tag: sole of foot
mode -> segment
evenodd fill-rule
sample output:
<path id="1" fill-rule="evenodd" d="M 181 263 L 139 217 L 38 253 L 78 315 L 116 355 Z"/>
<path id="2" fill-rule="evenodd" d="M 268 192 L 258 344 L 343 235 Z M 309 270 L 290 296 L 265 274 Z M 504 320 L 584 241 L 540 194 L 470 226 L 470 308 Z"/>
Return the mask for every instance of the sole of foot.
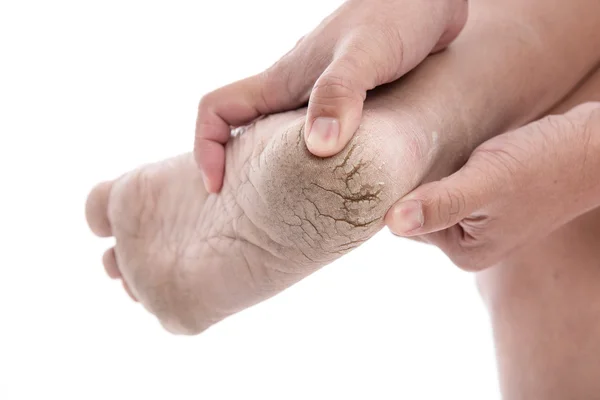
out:
<path id="1" fill-rule="evenodd" d="M 114 236 L 116 245 L 105 253 L 103 261 L 109 277 L 122 280 L 126 291 L 145 306 L 172 333 L 197 334 L 222 319 L 274 295 L 365 242 L 383 227 L 383 218 L 391 205 L 420 182 L 430 172 L 436 155 L 434 130 L 424 130 L 416 121 L 396 113 L 374 111 L 367 107 L 361 127 L 349 145 L 337 156 L 324 159 L 313 156 L 307 151 L 303 138 L 304 111 L 298 111 L 275 115 L 258 121 L 235 136 L 226 149 L 226 172 L 223 190 L 218 194 L 206 194 L 200 172 L 190 153 L 136 169 L 113 181 L 101 183 L 91 191 L 86 206 L 87 221 L 93 233 L 101 237 Z"/>

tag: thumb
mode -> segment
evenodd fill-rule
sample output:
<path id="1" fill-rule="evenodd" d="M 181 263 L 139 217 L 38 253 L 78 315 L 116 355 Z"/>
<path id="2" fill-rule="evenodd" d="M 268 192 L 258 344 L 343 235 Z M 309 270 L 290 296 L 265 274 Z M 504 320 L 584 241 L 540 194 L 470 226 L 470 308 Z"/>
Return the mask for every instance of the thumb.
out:
<path id="1" fill-rule="evenodd" d="M 422 235 L 444 230 L 457 224 L 494 200 L 498 196 L 498 191 L 510 184 L 510 177 L 507 169 L 501 169 L 495 170 L 494 164 L 485 162 L 485 157 L 472 157 L 463 168 L 452 175 L 440 181 L 428 183 L 421 186 L 392 206 L 386 215 L 385 222 L 393 233 L 400 236 L 411 236 Z"/>
<path id="2" fill-rule="evenodd" d="M 459 171 L 441 181 L 428 183 L 418 188 L 393 205 L 386 215 L 386 223 L 395 234 L 402 236 L 422 235 L 444 230 L 457 224 L 468 217 L 476 216 L 484 208 L 497 203 L 500 195 L 504 204 L 524 195 L 529 196 L 527 204 L 538 204 L 553 198 L 552 205 L 559 206 L 563 200 L 579 192 L 580 196 L 577 202 L 572 202 L 577 211 L 590 209 L 582 206 L 588 197 L 580 193 L 590 185 L 576 178 L 585 174 L 572 175 L 572 168 L 583 160 L 584 171 L 594 170 L 592 163 L 587 161 L 589 152 L 593 154 L 595 143 L 591 135 L 599 108 L 599 103 L 585 103 L 560 116 L 550 116 L 494 138 L 478 147 Z M 569 219 L 574 217 L 568 211 L 570 207 L 566 205 L 557 214 Z M 533 202 L 533 195 L 537 196 Z"/>
<path id="3" fill-rule="evenodd" d="M 348 55 L 344 55 L 334 60 L 318 79 L 313 88 L 308 105 L 307 120 L 305 131 L 306 146 L 311 153 L 320 157 L 328 157 L 339 153 L 350 140 L 359 126 L 361 120 L 363 107 L 367 90 L 377 85 L 368 78 L 375 73 Z"/>
<path id="4" fill-rule="evenodd" d="M 415 3 L 402 13 L 401 20 L 392 18 L 393 22 L 382 20 L 379 27 L 369 26 L 368 22 L 365 28 L 357 28 L 340 43 L 336 47 L 332 61 L 317 80 L 310 95 L 305 130 L 306 145 L 312 154 L 322 157 L 332 156 L 340 152 L 350 140 L 359 126 L 367 91 L 383 84 L 393 82 L 415 68 L 432 52 L 440 51 L 456 38 L 465 24 L 468 13 L 467 0 L 457 0 L 432 6 Z"/>

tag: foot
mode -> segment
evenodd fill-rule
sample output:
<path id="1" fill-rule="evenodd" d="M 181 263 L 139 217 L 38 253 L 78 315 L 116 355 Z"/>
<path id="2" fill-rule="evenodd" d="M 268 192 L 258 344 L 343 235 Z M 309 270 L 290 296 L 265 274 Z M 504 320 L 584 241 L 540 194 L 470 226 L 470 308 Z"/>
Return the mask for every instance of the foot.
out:
<path id="1" fill-rule="evenodd" d="M 303 135 L 304 112 L 299 111 L 276 115 L 259 121 L 236 136 L 228 145 L 225 182 L 221 194 L 207 194 L 192 155 L 187 154 L 140 168 L 114 181 L 100 184 L 90 194 L 86 208 L 89 227 L 98 236 L 115 236 L 117 245 L 105 253 L 104 264 L 109 276 L 122 279 L 126 290 L 160 320 L 165 328 L 176 333 L 195 334 L 230 315 L 274 295 L 363 243 L 383 227 L 383 217 L 393 203 L 416 186 L 432 171 L 431 166 L 440 160 L 436 129 L 418 118 L 378 106 L 399 100 L 382 95 L 368 103 L 361 127 L 349 145 L 337 156 L 325 160 L 312 156 L 304 145 Z"/>

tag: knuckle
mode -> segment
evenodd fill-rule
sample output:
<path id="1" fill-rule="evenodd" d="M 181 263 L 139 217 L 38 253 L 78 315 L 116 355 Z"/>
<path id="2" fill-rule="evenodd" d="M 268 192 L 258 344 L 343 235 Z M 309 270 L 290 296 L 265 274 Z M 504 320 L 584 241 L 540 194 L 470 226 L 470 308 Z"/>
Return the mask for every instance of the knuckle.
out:
<path id="1" fill-rule="evenodd" d="M 351 64 L 356 67 L 363 66 L 367 71 L 372 71 L 372 75 L 365 79 L 370 87 L 375 87 L 381 84 L 389 82 L 399 77 L 400 73 L 405 70 L 405 63 L 407 48 L 403 34 L 403 30 L 399 29 L 396 24 L 384 23 L 379 24 L 370 24 L 356 31 L 354 37 L 348 44 L 344 53 L 345 59 Z M 409 54 L 409 58 L 413 55 Z"/>
<path id="2" fill-rule="evenodd" d="M 442 224 L 448 227 L 458 223 L 460 218 L 463 216 L 466 208 L 466 198 L 464 194 L 461 190 L 445 188 L 437 195 L 436 201 L 437 207 L 437 213 L 439 220 L 434 222 L 437 224 Z M 432 207 L 432 204 L 428 205 Z"/>
<path id="3" fill-rule="evenodd" d="M 276 102 L 287 102 L 291 101 L 297 103 L 305 103 L 308 99 L 315 82 L 330 62 L 331 53 L 322 49 L 319 45 L 310 40 L 307 40 L 303 37 L 297 42 L 295 47 L 277 61 L 261 74 L 262 86 L 266 92 L 274 92 L 281 96 Z M 298 68 L 299 64 L 303 68 Z"/>
<path id="4" fill-rule="evenodd" d="M 280 88 L 285 91 L 285 95 L 294 96 L 295 92 L 293 84 L 292 74 L 292 70 L 288 65 L 288 58 L 293 57 L 293 53 L 290 53 L 279 60 L 260 74 L 259 76 L 261 88 L 266 91 L 272 91 L 273 88 Z"/>
<path id="5" fill-rule="evenodd" d="M 386 46 L 381 48 L 385 50 L 382 52 L 383 62 L 377 67 L 386 66 L 389 67 L 380 71 L 380 81 L 396 78 L 399 73 L 405 69 L 405 60 L 407 56 L 406 52 L 408 51 L 403 34 L 395 25 L 384 24 L 379 28 L 379 32 L 384 42 L 377 45 Z"/>
<path id="6" fill-rule="evenodd" d="M 523 137 L 518 140 L 514 140 L 509 136 L 503 137 L 499 137 L 480 146 L 471 154 L 470 162 L 466 165 L 470 168 L 484 168 L 480 175 L 486 179 L 491 186 L 496 187 L 500 185 L 505 185 L 505 189 L 515 189 L 518 183 L 516 177 L 519 177 L 519 171 L 528 170 L 527 160 L 531 157 L 532 151 L 536 151 L 532 142 L 526 135 L 520 135 Z"/>
<path id="7" fill-rule="evenodd" d="M 463 192 L 459 190 L 448 191 L 449 208 L 448 213 L 452 218 L 456 218 L 462 216 L 466 208 L 466 200 L 465 196 Z"/>
<path id="8" fill-rule="evenodd" d="M 294 51 L 286 55 L 264 71 L 259 76 L 259 85 L 260 95 L 263 101 L 269 109 L 276 109 L 278 104 L 287 103 L 301 104 L 306 102 L 310 93 L 311 88 L 315 78 L 302 74 L 308 74 L 305 70 L 293 67 L 299 63 Z"/>
<path id="9" fill-rule="evenodd" d="M 568 135 L 577 130 L 579 123 L 576 118 L 568 117 L 564 115 L 549 115 L 540 120 L 539 123 L 531 125 L 533 135 L 536 135 L 542 139 L 543 143 L 549 147 L 553 144 L 558 142 L 567 135 Z"/>
<path id="10" fill-rule="evenodd" d="M 276 104 L 280 101 L 277 96 L 278 92 L 277 88 L 284 88 L 285 92 L 283 95 L 290 96 L 289 88 L 290 88 L 286 78 L 282 77 L 280 71 L 273 67 L 271 67 L 258 75 L 258 86 L 256 95 L 259 97 L 255 100 L 261 104 L 258 107 L 260 113 L 267 113 L 275 108 L 272 106 Z"/>
<path id="11" fill-rule="evenodd" d="M 539 124 L 535 124 L 543 141 L 547 144 L 545 153 L 555 159 L 570 163 L 574 167 L 579 166 L 580 173 L 576 175 L 578 179 L 588 179 L 589 170 L 588 161 L 593 160 L 600 149 L 600 141 L 597 137 L 600 133 L 600 103 L 591 102 L 582 104 L 563 115 L 547 117 L 541 120 Z"/>
<path id="12" fill-rule="evenodd" d="M 198 110 L 205 110 L 210 107 L 211 99 L 210 93 L 209 93 L 202 96 L 198 104 Z"/>
<path id="13" fill-rule="evenodd" d="M 365 97 L 356 91 L 354 83 L 352 79 L 336 74 L 329 74 L 331 75 L 326 75 L 319 79 L 314 86 L 311 98 L 311 102 L 313 106 L 317 106 L 321 104 L 328 104 L 332 102 L 343 101 L 364 101 Z"/>
<path id="14" fill-rule="evenodd" d="M 209 113 L 214 112 L 214 108 L 217 107 L 217 99 L 221 89 L 217 89 L 203 95 L 200 99 L 198 105 L 198 109 L 199 115 L 203 115 L 205 113 Z"/>

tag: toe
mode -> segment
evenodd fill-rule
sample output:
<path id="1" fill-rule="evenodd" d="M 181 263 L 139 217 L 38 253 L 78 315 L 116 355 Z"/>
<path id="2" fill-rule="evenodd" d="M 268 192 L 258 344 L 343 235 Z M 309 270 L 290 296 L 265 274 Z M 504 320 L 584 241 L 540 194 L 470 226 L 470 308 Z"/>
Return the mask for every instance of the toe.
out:
<path id="1" fill-rule="evenodd" d="M 108 202 L 112 186 L 112 182 L 103 182 L 96 186 L 89 195 L 86 204 L 86 216 L 88 224 L 93 233 L 101 237 L 111 236 L 111 229 L 108 217 Z"/>
<path id="2" fill-rule="evenodd" d="M 103 258 L 103 262 L 106 272 L 111 279 L 117 279 L 121 277 L 121 273 L 120 273 L 116 259 L 114 248 L 110 248 L 104 253 Z"/>

